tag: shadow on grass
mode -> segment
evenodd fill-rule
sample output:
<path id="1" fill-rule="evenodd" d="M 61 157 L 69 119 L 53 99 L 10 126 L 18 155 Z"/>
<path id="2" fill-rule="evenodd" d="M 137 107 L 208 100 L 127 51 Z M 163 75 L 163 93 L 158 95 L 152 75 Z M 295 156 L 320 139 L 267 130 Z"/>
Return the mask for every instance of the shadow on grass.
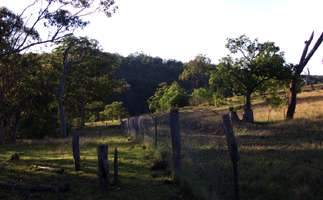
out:
<path id="1" fill-rule="evenodd" d="M 320 200 L 323 194 L 322 183 L 323 185 L 323 160 L 322 162 L 323 149 L 307 149 L 306 146 L 302 149 L 286 148 L 258 149 L 258 147 L 246 150 L 243 141 L 240 145 L 240 160 L 239 164 L 240 172 L 240 183 L 241 199 L 261 199 L 266 200 L 289 199 L 307 199 Z M 226 150 L 216 149 L 199 149 L 197 148 L 190 151 L 190 153 L 184 157 L 184 169 L 187 183 L 201 196 L 208 198 L 215 195 L 224 199 L 233 199 L 232 168 L 230 158 Z M 271 147 L 271 141 L 262 145 Z"/>
<path id="2" fill-rule="evenodd" d="M 177 190 L 170 185 L 164 184 L 163 180 L 154 179 L 150 174 L 149 168 L 146 163 L 140 162 L 139 158 L 132 160 L 127 157 L 127 160 L 120 161 L 120 185 L 111 187 L 108 192 L 102 192 L 100 189 L 96 173 L 97 167 L 97 160 L 85 160 L 81 161 L 81 170 L 77 172 L 74 171 L 72 161 L 71 159 L 28 160 L 22 160 L 14 162 L 9 162 L 3 163 L 0 178 L 1 176 L 1 181 L 13 182 L 28 185 L 45 185 L 54 186 L 64 184 L 68 184 L 70 187 L 70 191 L 60 194 L 53 192 L 31 192 L 11 190 L 6 190 L 0 187 L 0 199 L 50 199 L 130 199 L 168 199 L 176 197 Z M 65 172 L 59 173 L 44 170 L 40 170 L 35 166 L 46 166 L 54 168 L 63 168 Z M 112 170 L 112 165 L 109 169 Z M 111 179 L 114 176 L 110 175 Z"/>

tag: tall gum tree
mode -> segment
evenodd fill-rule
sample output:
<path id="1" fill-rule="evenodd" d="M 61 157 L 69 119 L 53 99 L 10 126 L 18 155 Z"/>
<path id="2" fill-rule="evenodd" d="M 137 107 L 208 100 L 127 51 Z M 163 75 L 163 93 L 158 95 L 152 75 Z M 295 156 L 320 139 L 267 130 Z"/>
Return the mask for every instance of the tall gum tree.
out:
<path id="1" fill-rule="evenodd" d="M 117 9 L 114 0 L 90 0 L 86 1 L 82 0 L 29 0 L 27 5 L 19 14 L 14 12 L 5 7 L 0 7 L 0 82 L 0 143 L 3 142 L 6 130 L 10 130 L 8 120 L 12 118 L 19 119 L 19 115 L 23 112 L 23 106 L 18 106 L 14 103 L 7 104 L 11 100 L 7 97 L 9 93 L 19 92 L 20 85 L 16 83 L 15 87 L 8 87 L 9 81 L 13 81 L 19 83 L 23 77 L 18 76 L 16 80 L 12 80 L 11 71 L 22 71 L 16 68 L 19 66 L 9 64 L 9 61 L 20 57 L 16 55 L 22 54 L 34 47 L 42 47 L 42 45 L 60 41 L 64 38 L 72 33 L 76 29 L 85 27 L 89 22 L 84 20 L 84 17 L 96 12 L 101 12 L 109 16 Z M 16 110 L 17 106 L 20 110 Z M 14 112 L 16 116 L 12 116 Z"/>

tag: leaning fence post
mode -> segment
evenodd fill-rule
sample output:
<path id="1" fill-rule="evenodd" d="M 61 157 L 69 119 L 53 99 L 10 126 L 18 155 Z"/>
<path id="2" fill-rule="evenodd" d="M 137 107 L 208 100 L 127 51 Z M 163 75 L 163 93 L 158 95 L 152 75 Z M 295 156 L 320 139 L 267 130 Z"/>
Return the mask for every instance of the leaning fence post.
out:
<path id="1" fill-rule="evenodd" d="M 80 170 L 80 157 L 79 140 L 79 135 L 74 130 L 72 138 L 72 147 L 74 162 L 75 169 L 76 171 Z"/>
<path id="2" fill-rule="evenodd" d="M 119 173 L 118 154 L 118 150 L 119 149 L 115 148 L 114 153 L 114 183 L 116 186 L 119 182 L 119 177 L 118 179 Z"/>
<path id="3" fill-rule="evenodd" d="M 170 111 L 170 128 L 172 144 L 172 153 L 174 169 L 174 175 L 175 181 L 178 181 L 180 176 L 181 166 L 181 139 L 180 134 L 179 117 L 179 113 L 177 108 L 172 107 Z"/>
<path id="4" fill-rule="evenodd" d="M 103 144 L 98 146 L 97 155 L 98 153 L 98 176 L 100 184 L 102 190 L 106 190 L 108 189 L 109 179 L 109 175 L 108 158 L 108 145 Z"/>
<path id="5" fill-rule="evenodd" d="M 237 143 L 236 140 L 232 126 L 232 121 L 231 123 L 230 115 L 226 114 L 222 116 L 223 122 L 223 126 L 227 141 L 228 147 L 230 154 L 231 159 L 233 167 L 234 188 L 235 198 L 237 200 L 241 199 L 240 198 L 239 189 L 239 180 L 238 161 L 240 160 Z"/>

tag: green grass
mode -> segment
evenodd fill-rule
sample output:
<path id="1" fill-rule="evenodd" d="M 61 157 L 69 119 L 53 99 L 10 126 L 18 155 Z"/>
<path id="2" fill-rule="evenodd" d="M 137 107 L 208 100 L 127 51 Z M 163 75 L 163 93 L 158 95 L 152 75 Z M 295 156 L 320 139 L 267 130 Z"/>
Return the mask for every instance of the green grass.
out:
<path id="1" fill-rule="evenodd" d="M 176 185 L 171 182 L 171 177 L 165 173 L 151 173 L 150 168 L 157 158 L 154 151 L 147 145 L 135 143 L 126 136 L 121 134 L 114 134 L 120 129 L 102 126 L 89 127 L 79 132 L 81 136 L 81 149 L 82 171 L 74 172 L 70 139 L 20 140 L 17 145 L 8 145 L 0 146 L 0 181 L 11 181 L 33 185 L 41 184 L 56 185 L 67 183 L 71 186 L 71 190 L 61 195 L 54 193 L 29 193 L 10 190 L 0 189 L 0 199 L 109 199 L 187 199 L 179 194 L 192 194 L 199 199 L 233 199 L 232 171 L 230 158 L 221 124 L 221 114 L 226 112 L 228 108 L 202 107 L 187 107 L 180 111 L 180 120 L 181 124 L 183 169 L 182 174 L 181 193 Z M 302 93 L 299 96 L 295 119 L 290 121 L 284 121 L 281 108 L 272 111 L 270 120 L 268 120 L 268 106 L 261 102 L 254 106 L 256 124 L 235 124 L 235 130 L 238 140 L 240 155 L 240 191 L 242 200 L 321 200 L 323 196 L 323 109 L 323 97 L 322 90 Z M 113 186 L 109 192 L 104 193 L 100 191 L 96 172 L 97 168 L 96 147 L 102 143 L 109 144 L 110 153 L 109 158 L 112 162 L 111 150 L 115 147 L 119 148 L 121 158 L 120 163 L 121 185 Z M 158 129 L 161 135 L 159 143 L 169 145 L 170 141 L 167 115 L 161 115 Z M 63 168 L 65 173 L 59 174 L 37 169 L 37 165 Z M 21 155 L 21 161 L 8 161 L 11 155 L 16 152 Z M 169 151 L 168 147 L 160 151 Z"/>
<path id="2" fill-rule="evenodd" d="M 105 121 L 90 122 L 86 122 L 85 125 L 85 126 L 90 127 L 95 127 L 102 126 L 100 127 L 111 126 L 115 126 L 120 125 L 120 120 L 107 120 Z"/>
<path id="3" fill-rule="evenodd" d="M 73 168 L 73 164 L 70 139 L 51 139 L 39 141 L 35 140 L 27 140 L 21 141 L 16 145 L 8 145 L 0 146 L 0 167 L 1 171 L 0 176 L 0 181 L 22 183 L 32 185 L 54 185 L 69 184 L 71 189 L 70 191 L 60 194 L 56 193 L 28 192 L 0 189 L 0 199 L 16 200 L 25 199 L 119 199 L 176 199 L 178 195 L 178 189 L 169 181 L 171 177 L 164 175 L 153 176 L 150 168 L 155 159 L 153 151 L 149 147 L 145 148 L 142 144 L 137 144 L 132 141 L 126 136 L 118 134 L 111 134 L 107 136 L 97 136 L 92 133 L 91 137 L 87 136 L 80 137 L 81 165 L 81 171 L 75 172 Z M 109 145 L 109 152 L 110 170 L 112 170 L 112 150 L 117 146 L 120 153 L 120 185 L 116 186 L 112 186 L 108 192 L 101 192 L 97 176 L 97 158 L 96 149 L 98 145 L 104 143 Z M 64 172 L 61 174 L 44 170 L 39 170 L 36 166 L 48 166 L 56 168 L 63 168 Z M 21 156 L 19 161 L 8 161 L 13 153 L 17 153 Z"/>

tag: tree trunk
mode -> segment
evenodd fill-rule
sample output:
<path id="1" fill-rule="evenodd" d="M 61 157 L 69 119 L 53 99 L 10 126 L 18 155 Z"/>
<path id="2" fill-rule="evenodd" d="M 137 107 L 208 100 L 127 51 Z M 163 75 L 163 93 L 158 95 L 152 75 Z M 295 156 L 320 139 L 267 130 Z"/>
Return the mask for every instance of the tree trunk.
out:
<path id="1" fill-rule="evenodd" d="M 69 67 L 68 56 L 68 50 L 71 48 L 67 48 L 64 52 L 63 65 L 63 72 L 60 78 L 58 93 L 59 108 L 60 122 L 60 130 L 61 134 L 63 137 L 67 137 L 67 126 L 65 114 L 64 102 L 65 84 L 66 79 Z"/>
<path id="2" fill-rule="evenodd" d="M 299 77 L 302 72 L 304 68 L 307 64 L 318 48 L 323 41 L 323 31 L 320 36 L 309 53 L 308 52 L 309 47 L 313 39 L 314 35 L 314 31 L 313 31 L 309 39 L 310 40 L 305 41 L 305 44 L 299 64 L 295 66 L 295 69 L 294 74 L 296 77 L 293 78 L 290 87 L 290 92 L 288 109 L 286 115 L 286 119 L 293 119 L 296 107 L 297 91 L 297 77 L 298 75 Z"/>
<path id="3" fill-rule="evenodd" d="M 12 144 L 16 144 L 17 132 L 17 128 L 19 117 L 20 116 L 15 115 L 13 116 L 12 117 L 10 123 L 10 136 L 11 142 Z"/>
<path id="4" fill-rule="evenodd" d="M 291 82 L 290 86 L 290 90 L 289 93 L 290 91 L 289 97 L 288 108 L 286 116 L 286 119 L 293 119 L 296 107 L 297 101 L 297 80 L 295 77 Z"/>
<path id="5" fill-rule="evenodd" d="M 4 122 L 2 121 L 0 121 L 0 144 L 4 144 L 5 142 L 5 133 Z"/>
<path id="6" fill-rule="evenodd" d="M 63 137 L 67 137 L 67 126 L 65 118 L 65 111 L 63 101 L 65 101 L 60 99 L 62 98 L 59 98 L 59 107 L 60 123 L 60 130 L 61 134 Z"/>
<path id="7" fill-rule="evenodd" d="M 251 107 L 251 92 L 247 92 L 245 95 L 245 103 L 244 108 L 243 121 L 251 123 L 255 122 L 254 121 L 253 111 Z"/>
<path id="8" fill-rule="evenodd" d="M 85 106 L 83 102 L 81 102 L 80 109 L 80 128 L 84 128 L 85 126 Z"/>

